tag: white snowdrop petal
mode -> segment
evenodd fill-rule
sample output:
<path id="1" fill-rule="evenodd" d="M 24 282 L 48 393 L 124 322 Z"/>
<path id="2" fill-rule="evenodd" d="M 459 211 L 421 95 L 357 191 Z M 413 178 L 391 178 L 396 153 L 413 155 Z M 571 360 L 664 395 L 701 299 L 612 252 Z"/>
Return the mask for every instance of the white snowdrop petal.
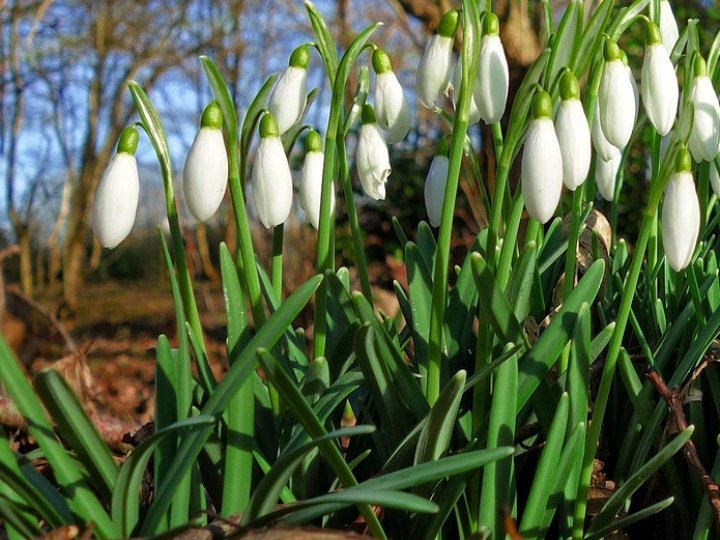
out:
<path id="1" fill-rule="evenodd" d="M 272 137 L 261 138 L 258 147 L 252 178 L 253 194 L 258 214 L 262 223 L 267 229 L 284 223 L 290 214 L 293 190 L 291 172 L 280 138 Z"/>
<path id="2" fill-rule="evenodd" d="M 402 87 L 394 72 L 388 71 L 376 75 L 375 112 L 378 125 L 387 133 L 387 143 L 392 144 L 404 139 L 410 128 L 410 109 Z"/>
<path id="3" fill-rule="evenodd" d="M 509 71 L 506 57 L 502 43 L 498 35 L 484 35 L 481 41 L 478 72 L 478 82 L 475 88 L 474 95 L 481 117 L 488 124 L 498 123 L 504 114 L 508 95 L 509 83 Z"/>
<path id="4" fill-rule="evenodd" d="M 598 93 L 599 111 L 599 118 L 603 133 L 608 142 L 618 148 L 623 148 L 627 145 L 633 130 L 637 111 L 633 86 L 625 66 L 620 59 L 605 63 Z"/>
<path id="5" fill-rule="evenodd" d="M 94 198 L 91 219 L 91 223 L 94 234 L 103 247 L 112 249 L 125 239 L 131 231 L 135 221 L 139 198 L 139 177 L 135 156 L 125 152 L 119 152 L 113 157 L 100 179 Z"/>
<path id="6" fill-rule="evenodd" d="M 383 136 L 376 123 L 367 123 L 360 127 L 356 152 L 356 165 L 362 186 L 367 195 L 376 200 L 385 200 L 385 184 L 391 172 L 388 148 Z"/>
<path id="7" fill-rule="evenodd" d="M 298 120 L 302 114 L 305 106 L 307 93 L 307 70 L 299 67 L 288 66 L 281 75 L 276 84 L 269 99 L 268 108 L 269 112 L 273 115 L 277 122 L 280 135 L 289 130 Z"/>
<path id="8" fill-rule="evenodd" d="M 717 197 L 720 197 L 720 175 L 714 163 L 710 163 L 710 181 L 713 191 Z"/>
<path id="9" fill-rule="evenodd" d="M 562 157 L 560 148 L 552 122 L 549 118 L 539 118 L 532 121 L 527 131 L 521 169 L 521 180 L 526 209 L 531 217 L 544 224 L 551 219 L 559 202 L 563 183 Z"/>
<path id="10" fill-rule="evenodd" d="M 622 159 L 622 154 L 619 152 L 608 160 L 596 159 L 595 170 L 595 180 L 598 191 L 605 201 L 612 201 L 614 197 L 617 176 Z"/>
<path id="11" fill-rule="evenodd" d="M 666 49 L 668 54 L 670 55 L 679 37 L 679 29 L 670 4 L 668 0 L 661 0 L 660 2 L 659 27 L 662 38 L 663 45 Z"/>
<path id="12" fill-rule="evenodd" d="M 440 225 L 445 189 L 447 181 L 449 165 L 449 160 L 447 156 L 441 155 L 436 155 L 432 161 L 426 179 L 424 190 L 425 203 L 429 221 L 432 227 L 436 227 Z"/>
<path id="13" fill-rule="evenodd" d="M 307 153 L 305 159 L 301 175 L 300 186 L 300 202 L 308 220 L 316 230 L 319 226 L 322 187 L 323 165 L 324 156 L 322 152 L 312 151 Z M 334 183 L 331 186 L 331 206 L 330 213 L 333 213 L 335 205 L 335 188 Z"/>
<path id="14" fill-rule="evenodd" d="M 688 144 L 690 150 L 695 161 L 710 161 L 714 159 L 720 143 L 720 104 L 711 81 L 708 76 L 694 77 L 690 93 L 690 97 L 694 106 L 694 120 Z"/>
<path id="15" fill-rule="evenodd" d="M 454 109 L 457 110 L 457 105 L 458 101 L 462 75 L 461 71 L 461 62 L 456 62 L 453 72 L 451 88 L 452 96 L 452 101 Z M 468 117 L 468 123 L 472 125 L 477 123 L 482 119 L 476 101 L 474 91 L 470 101 Z"/>
<path id="16" fill-rule="evenodd" d="M 646 47 L 641 73 L 641 94 L 644 106 L 650 121 L 660 136 L 666 135 L 672 127 L 677 112 L 679 92 L 674 69 L 665 48 L 662 44 L 658 43 Z"/>
<path id="17" fill-rule="evenodd" d="M 569 99 L 561 102 L 556 115 L 555 129 L 562 155 L 563 169 L 563 182 L 567 188 L 573 191 L 584 182 L 587 177 L 591 160 L 591 140 L 590 129 L 581 102 L 577 99 Z"/>
<path id="18" fill-rule="evenodd" d="M 666 259 L 673 270 L 680 271 L 690 263 L 697 241 L 700 223 L 700 211 L 699 204 L 692 175 L 689 171 L 673 173 L 666 187 L 662 213 L 662 223 L 663 243 Z"/>
<path id="19" fill-rule="evenodd" d="M 209 220 L 215 213 L 222 202 L 227 187 L 228 171 L 228 159 L 221 130 L 205 127 L 200 129 L 188 153 L 183 172 L 183 189 L 185 201 L 192 215 L 199 221 Z"/>
<path id="20" fill-rule="evenodd" d="M 418 98 L 424 106 L 431 109 L 439 105 L 438 100 L 442 94 L 446 93 L 449 85 L 453 61 L 453 38 L 436 34 L 430 40 L 419 63 L 416 78 L 416 87 Z"/>
<path id="21" fill-rule="evenodd" d="M 607 141 L 601 127 L 600 120 L 599 104 L 596 100 L 596 108 L 591 130 L 591 134 L 593 145 L 599 158 L 606 161 L 613 159 L 616 155 L 620 153 L 620 149 Z"/>

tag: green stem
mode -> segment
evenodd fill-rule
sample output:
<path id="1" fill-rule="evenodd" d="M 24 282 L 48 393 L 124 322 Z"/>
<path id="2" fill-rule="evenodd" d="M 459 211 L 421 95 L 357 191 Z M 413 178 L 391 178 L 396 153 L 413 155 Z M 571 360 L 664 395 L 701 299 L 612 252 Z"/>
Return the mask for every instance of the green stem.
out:
<path id="1" fill-rule="evenodd" d="M 282 301 L 283 269 L 283 248 L 284 224 L 281 224 L 273 228 L 272 245 L 271 278 L 273 290 L 279 303 Z"/>

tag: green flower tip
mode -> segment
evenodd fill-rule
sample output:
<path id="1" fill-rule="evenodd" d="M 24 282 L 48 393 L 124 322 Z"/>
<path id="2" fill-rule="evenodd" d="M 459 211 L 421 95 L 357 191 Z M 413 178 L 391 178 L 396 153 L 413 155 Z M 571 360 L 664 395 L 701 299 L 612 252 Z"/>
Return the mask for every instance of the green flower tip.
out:
<path id="1" fill-rule="evenodd" d="M 458 10 L 450 10 L 443 15 L 439 24 L 437 33 L 444 37 L 454 37 L 459 24 L 460 16 Z"/>
<path id="2" fill-rule="evenodd" d="M 552 101 L 550 96 L 545 90 L 539 90 L 533 98 L 532 105 L 533 117 L 534 119 L 545 118 L 550 118 L 552 114 Z"/>
<path id="3" fill-rule="evenodd" d="M 573 72 L 568 69 L 563 74 L 560 83 L 560 93 L 562 100 L 579 99 L 580 95 L 579 84 Z"/>
<path id="4" fill-rule="evenodd" d="M 289 60 L 289 66 L 299 68 L 306 69 L 309 63 L 310 55 L 309 45 L 307 43 L 296 48 L 292 53 Z"/>
<path id="5" fill-rule="evenodd" d="M 620 49 L 617 44 L 609 38 L 607 38 L 604 45 L 604 58 L 606 62 L 610 62 L 621 58 Z"/>
<path id="6" fill-rule="evenodd" d="M 376 123 L 376 119 L 373 107 L 368 104 L 364 104 L 362 111 L 362 124 L 371 124 Z"/>
<path id="7" fill-rule="evenodd" d="M 264 114 L 261 120 L 259 129 L 261 138 L 275 137 L 279 137 L 279 129 L 276 121 L 272 114 L 268 112 Z"/>
<path id="8" fill-rule="evenodd" d="M 437 155 L 447 156 L 449 152 L 449 145 L 445 138 L 441 138 L 437 143 L 436 154 Z"/>
<path id="9" fill-rule="evenodd" d="M 351 420 L 355 418 L 354 412 L 351 405 L 349 400 L 346 400 L 345 406 L 344 409 L 343 416 L 345 420 Z"/>
<path id="10" fill-rule="evenodd" d="M 131 155 L 134 155 L 137 149 L 139 139 L 139 135 L 134 126 L 127 126 L 122 132 L 118 142 L 117 149 L 117 153 L 127 153 Z"/>
<path id="11" fill-rule="evenodd" d="M 372 63 L 373 69 L 376 74 L 386 73 L 392 71 L 392 63 L 390 58 L 386 51 L 380 48 L 374 50 L 372 57 Z"/>
<path id="12" fill-rule="evenodd" d="M 675 172 L 690 172 L 692 168 L 692 159 L 691 155 L 686 146 L 682 145 L 679 149 L 675 161 Z"/>
<path id="13" fill-rule="evenodd" d="M 314 130 L 310 130 L 307 135 L 305 142 L 306 152 L 322 152 L 322 140 L 318 132 Z"/>
<path id="14" fill-rule="evenodd" d="M 491 12 L 487 12 L 485 16 L 483 23 L 483 31 L 485 35 L 499 35 L 499 21 L 497 15 Z"/>
<path id="15" fill-rule="evenodd" d="M 695 58 L 693 68 L 695 78 L 696 77 L 707 76 L 707 66 L 705 61 L 703 57 L 698 54 Z"/>
<path id="16" fill-rule="evenodd" d="M 207 105 L 203 112 L 201 119 L 201 127 L 203 128 L 222 129 L 223 117 L 219 104 L 215 101 L 213 101 Z"/>
<path id="17" fill-rule="evenodd" d="M 657 44 L 662 44 L 662 38 L 659 27 L 652 21 L 648 20 L 645 27 L 644 35 L 645 43 L 646 47 Z"/>

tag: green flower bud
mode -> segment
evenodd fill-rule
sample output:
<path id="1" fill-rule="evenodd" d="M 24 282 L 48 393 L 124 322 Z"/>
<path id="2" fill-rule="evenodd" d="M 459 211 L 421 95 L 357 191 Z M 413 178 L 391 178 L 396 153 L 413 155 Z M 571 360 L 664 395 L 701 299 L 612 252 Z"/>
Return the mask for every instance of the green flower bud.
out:
<path id="1" fill-rule="evenodd" d="M 550 118 L 552 114 L 552 101 L 549 94 L 543 90 L 539 90 L 535 95 L 532 102 L 532 109 L 533 119 L 544 118 Z"/>
<path id="2" fill-rule="evenodd" d="M 437 32 L 440 35 L 446 37 L 453 37 L 455 34 L 458 27 L 459 23 L 460 16 L 458 10 L 450 10 L 443 15 L 439 24 Z"/>
<path id="3" fill-rule="evenodd" d="M 604 46 L 604 58 L 606 62 L 610 62 L 621 58 L 621 53 L 620 49 L 617 44 L 609 38 L 606 38 Z"/>
<path id="4" fill-rule="evenodd" d="M 374 50 L 372 57 L 372 65 L 374 70 L 376 74 L 386 73 L 392 71 L 392 63 L 390 58 L 386 51 L 380 48 Z"/>
<path id="5" fill-rule="evenodd" d="M 485 16 L 483 23 L 483 33 L 486 35 L 499 35 L 499 21 L 497 15 L 489 11 Z"/>
<path id="6" fill-rule="evenodd" d="M 296 48 L 292 53 L 289 60 L 289 66 L 301 68 L 306 69 L 309 63 L 310 55 L 309 45 L 305 44 Z"/>
<path id="7" fill-rule="evenodd" d="M 207 105 L 203 112 L 201 119 L 201 127 L 205 128 L 218 129 L 218 130 L 222 128 L 223 120 L 223 116 L 219 104 L 215 101 L 213 101 Z"/>
<path id="8" fill-rule="evenodd" d="M 368 104 L 366 104 L 363 106 L 361 118 L 362 120 L 362 124 L 372 124 L 376 123 L 376 119 L 373 107 Z"/>
<path id="9" fill-rule="evenodd" d="M 695 58 L 693 68 L 695 78 L 696 77 L 707 76 L 707 66 L 705 61 L 702 56 L 698 54 Z"/>
<path id="10" fill-rule="evenodd" d="M 644 33 L 645 45 L 648 46 L 662 43 L 662 38 L 661 33 L 659 28 L 656 24 L 651 21 L 647 21 Z"/>
<path id="11" fill-rule="evenodd" d="M 690 172 L 692 168 L 692 159 L 691 155 L 686 146 L 681 146 L 679 149 L 675 159 L 675 172 Z"/>
<path id="12" fill-rule="evenodd" d="M 260 122 L 260 127 L 259 129 L 261 138 L 276 137 L 280 135 L 277 123 L 274 117 L 271 113 L 265 113 L 262 118 Z"/>
<path id="13" fill-rule="evenodd" d="M 128 126 L 122 132 L 118 142 L 117 149 L 117 153 L 126 153 L 131 155 L 135 155 L 139 140 L 139 135 L 134 126 Z"/>
<path id="14" fill-rule="evenodd" d="M 314 130 L 310 130 L 307 135 L 305 142 L 306 152 L 322 152 L 322 140 L 318 132 Z"/>
<path id="15" fill-rule="evenodd" d="M 560 86 L 560 93 L 562 100 L 579 99 L 580 95 L 579 85 L 577 79 L 571 70 L 566 70 L 561 77 Z"/>

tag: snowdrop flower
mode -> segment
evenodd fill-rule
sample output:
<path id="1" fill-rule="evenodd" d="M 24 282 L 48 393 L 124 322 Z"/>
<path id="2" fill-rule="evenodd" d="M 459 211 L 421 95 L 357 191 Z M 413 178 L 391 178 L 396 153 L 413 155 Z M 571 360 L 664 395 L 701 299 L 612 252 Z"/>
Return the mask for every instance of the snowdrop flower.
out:
<path id="1" fill-rule="evenodd" d="M 587 177 L 591 159 L 591 140 L 590 129 L 580 99 L 579 85 L 576 78 L 572 72 L 568 70 L 562 76 L 560 86 L 561 102 L 556 113 L 555 130 L 562 154 L 563 172 L 563 182 L 568 189 L 573 191 L 583 183 Z"/>
<path id="2" fill-rule="evenodd" d="M 617 177 L 622 160 L 622 154 L 619 152 L 606 161 L 598 157 L 595 163 L 595 178 L 597 189 L 604 200 L 611 201 L 614 199 Z"/>
<path id="3" fill-rule="evenodd" d="M 307 68 L 310 56 L 309 45 L 302 45 L 294 50 L 290 57 L 288 66 L 281 75 L 276 84 L 269 99 L 268 109 L 276 120 L 280 134 L 284 134 L 300 119 L 306 103 L 307 87 Z"/>
<path id="4" fill-rule="evenodd" d="M 432 161 L 426 178 L 424 191 L 425 203 L 429 221 L 432 227 L 437 227 L 440 225 L 445 189 L 448 177 L 449 161 L 447 154 L 448 150 L 448 146 L 444 139 L 440 139 L 436 153 Z"/>
<path id="5" fill-rule="evenodd" d="M 183 172 L 183 185 L 185 201 L 192 215 L 199 221 L 205 221 L 213 216 L 222 202 L 227 187 L 228 171 L 228 160 L 222 132 L 223 117 L 219 105 L 215 101 L 206 107 L 201 118 L 201 127 L 188 153 Z"/>
<path id="6" fill-rule="evenodd" d="M 563 183 L 563 166 L 561 150 L 551 118 L 552 110 L 552 103 L 549 94 L 544 91 L 540 91 L 534 96 L 532 105 L 533 117 L 527 131 L 521 169 L 521 183 L 526 208 L 530 216 L 543 224 L 551 219 L 559 202 Z"/>
<path id="7" fill-rule="evenodd" d="M 311 129 L 306 138 L 306 153 L 300 181 L 300 202 L 308 220 L 315 229 L 319 228 L 323 170 L 324 156 L 322 150 L 322 141 L 320 135 L 315 131 Z M 335 205 L 335 190 L 334 183 L 331 183 L 330 200 L 330 213 L 333 213 Z"/>
<path id="8" fill-rule="evenodd" d="M 670 4 L 668 0 L 660 0 L 659 27 L 662 38 L 662 42 L 668 53 L 670 56 L 679 36 L 679 29 Z"/>
<path id="9" fill-rule="evenodd" d="M 418 98 L 424 106 L 431 109 L 438 106 L 437 102 L 440 95 L 446 93 L 448 89 L 452 69 L 454 36 L 459 23 L 459 13 L 455 10 L 450 10 L 442 18 L 439 25 L 437 34 L 432 37 L 425 50 L 418 66 L 416 77 L 416 87 Z"/>
<path id="10" fill-rule="evenodd" d="M 691 156 L 687 149 L 683 147 L 678 152 L 676 160 L 675 172 L 671 175 L 665 190 L 662 214 L 662 223 L 663 245 L 667 261 L 673 270 L 680 271 L 690 263 L 694 252 L 699 232 L 700 220 L 700 208 L 691 171 Z"/>
<path id="11" fill-rule="evenodd" d="M 375 102 L 375 108 L 377 123 L 387 134 L 386 139 L 389 144 L 398 142 L 405 138 L 410 128 L 410 109 L 402 88 L 395 74 L 392 70 L 392 65 L 389 55 L 383 50 L 378 48 L 372 53 L 372 65 L 376 75 Z"/>
<path id="12" fill-rule="evenodd" d="M 509 73 L 507 61 L 502 43 L 499 36 L 499 24 L 497 16 L 489 11 L 484 18 L 484 33 L 481 41 L 478 71 L 478 81 L 474 91 L 474 96 L 482 119 L 488 124 L 498 123 L 504 114 L 508 95 L 509 83 Z"/>
<path id="13" fill-rule="evenodd" d="M 386 194 L 385 184 L 391 172 L 388 150 L 383 135 L 376 122 L 373 108 L 367 104 L 363 107 L 362 116 L 362 124 L 359 131 L 356 153 L 356 164 L 360 180 L 365 193 L 370 197 L 377 200 L 384 200 Z"/>
<path id="14" fill-rule="evenodd" d="M 633 131 L 637 110 L 635 102 L 633 86 L 617 44 L 608 39 L 605 44 L 604 52 L 605 62 L 598 93 L 600 126 L 607 141 L 617 148 L 624 148 L 627 144 Z"/>
<path id="15" fill-rule="evenodd" d="M 641 90 L 642 100 L 649 119 L 659 135 L 664 136 L 671 130 L 677 112 L 679 92 L 674 69 L 667 52 L 661 41 L 661 36 L 658 26 L 649 21 L 646 26 L 645 35 L 646 48 L 641 73 Z"/>
<path id="16" fill-rule="evenodd" d="M 694 106 L 694 120 L 688 144 L 690 150 L 695 161 L 712 161 L 716 156 L 720 142 L 720 104 L 710 79 L 707 74 L 706 64 L 702 56 L 697 56 L 694 63 L 694 76 L 691 87 L 690 96 Z"/>
<path id="17" fill-rule="evenodd" d="M 462 70 L 462 63 L 457 62 L 453 71 L 452 82 L 451 86 L 452 92 L 452 99 L 453 107 L 457 112 L 457 107 L 461 82 Z M 470 126 L 477 123 L 481 120 L 481 117 L 475 97 L 474 92 L 470 99 L 468 115 L 468 122 Z"/>
<path id="18" fill-rule="evenodd" d="M 596 101 L 595 113 L 592 125 L 591 134 L 593 145 L 596 151 L 598 158 L 606 161 L 610 160 L 620 153 L 620 149 L 608 142 L 602 130 L 600 123 L 599 101 Z"/>
<path id="19" fill-rule="evenodd" d="M 139 199 L 139 178 L 135 154 L 139 138 L 138 134 L 134 127 L 126 127 L 121 135 L 117 147 L 117 152 L 108 165 L 100 179 L 94 197 L 91 220 L 92 229 L 99 242 L 103 247 L 111 249 L 115 247 L 127 237 L 134 225 Z"/>
<path id="20" fill-rule="evenodd" d="M 287 220 L 291 209 L 293 191 L 291 173 L 287 158 L 284 151 L 277 122 L 271 113 L 265 113 L 260 122 L 260 139 L 255 160 L 252 177 L 253 193 L 258 214 L 263 225 L 267 228 L 274 227 L 283 223 Z"/>

